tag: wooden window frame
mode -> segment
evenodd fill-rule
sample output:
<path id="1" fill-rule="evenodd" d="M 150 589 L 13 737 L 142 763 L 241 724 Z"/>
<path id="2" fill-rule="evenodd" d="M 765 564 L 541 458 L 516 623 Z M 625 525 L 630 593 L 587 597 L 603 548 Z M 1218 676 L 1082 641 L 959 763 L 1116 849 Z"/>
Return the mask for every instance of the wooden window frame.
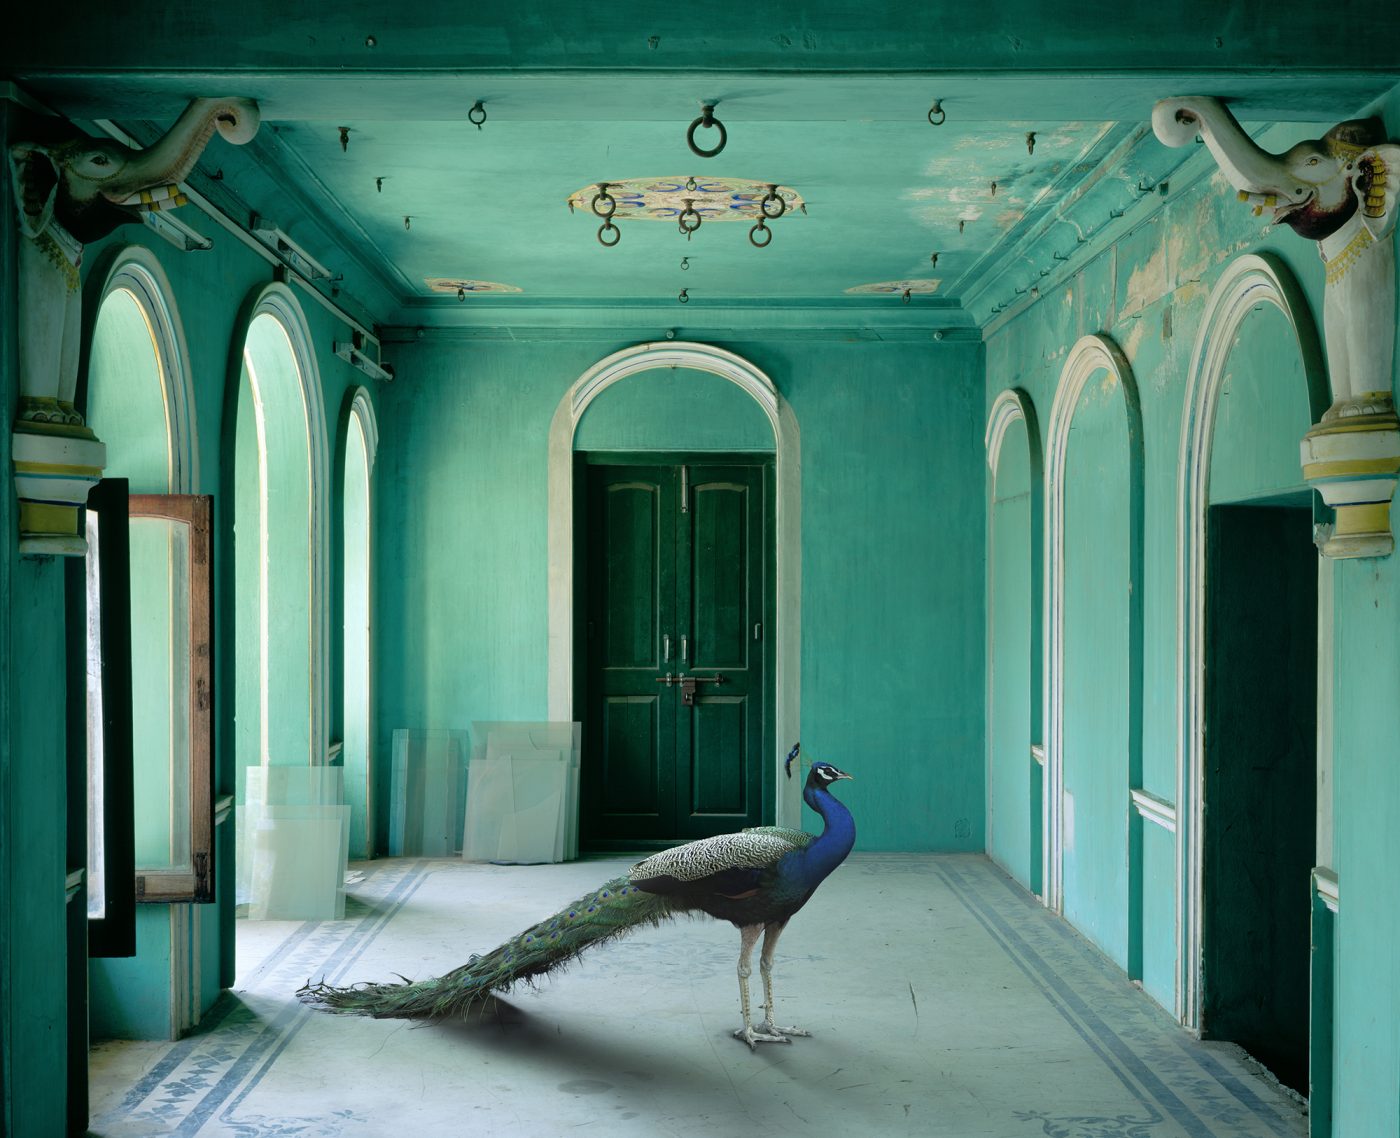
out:
<path id="1" fill-rule="evenodd" d="M 159 518 L 188 527 L 189 629 L 189 779 L 191 871 L 183 872 L 139 870 L 134 874 L 137 903 L 212 903 L 215 899 L 215 843 L 213 747 L 213 625 L 212 496 L 132 494 L 129 499 L 128 518 Z"/>

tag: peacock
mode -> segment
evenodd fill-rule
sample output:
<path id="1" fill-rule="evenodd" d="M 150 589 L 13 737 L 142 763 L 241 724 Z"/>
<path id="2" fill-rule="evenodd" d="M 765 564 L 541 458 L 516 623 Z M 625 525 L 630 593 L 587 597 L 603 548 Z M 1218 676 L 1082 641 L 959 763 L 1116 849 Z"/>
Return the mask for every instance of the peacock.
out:
<path id="1" fill-rule="evenodd" d="M 802 908 L 822 881 L 844 861 L 855 843 L 855 825 L 849 810 L 830 792 L 835 782 L 853 777 L 828 762 L 812 762 L 802 799 L 823 818 L 821 835 L 779 827 L 752 827 L 736 833 L 701 839 L 648 856 L 630 870 L 491 951 L 436 979 L 338 987 L 309 982 L 296 993 L 304 1002 L 333 1011 L 385 1018 L 439 1018 L 463 1015 L 490 994 L 565 966 L 589 947 L 617 938 L 633 928 L 656 924 L 682 914 L 705 914 L 734 923 L 741 935 L 738 969 L 742 1024 L 733 1034 L 755 1050 L 758 1043 L 787 1043 L 810 1032 L 775 1024 L 772 976 L 774 951 L 789 919 Z M 752 1024 L 748 983 L 753 952 L 761 936 L 764 940 L 759 965 L 764 987 L 763 1022 Z M 784 764 L 788 777 L 801 745 L 794 745 Z"/>

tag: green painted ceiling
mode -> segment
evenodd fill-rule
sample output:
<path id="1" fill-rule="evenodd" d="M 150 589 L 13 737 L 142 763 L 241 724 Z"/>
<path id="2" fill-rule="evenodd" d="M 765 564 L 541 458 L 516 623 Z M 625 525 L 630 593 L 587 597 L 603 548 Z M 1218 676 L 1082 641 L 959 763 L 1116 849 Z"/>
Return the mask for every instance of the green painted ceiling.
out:
<path id="1" fill-rule="evenodd" d="M 79 2 L 93 20 L 71 19 L 0 44 L 0 73 L 69 117 L 151 139 L 194 94 L 238 94 L 258 99 L 265 123 L 256 141 L 239 151 L 216 139 L 189 183 L 241 220 L 254 213 L 272 221 L 339 276 L 342 299 L 379 324 L 505 325 L 569 308 L 677 309 L 683 287 L 692 313 L 709 307 L 821 313 L 844 322 L 970 329 L 1033 288 L 1049 252 L 1061 261 L 1160 187 L 1192 155 L 1160 147 L 1145 126 L 1155 98 L 1200 92 L 1231 97 L 1240 118 L 1333 121 L 1354 114 L 1396 83 L 1398 21 L 1363 5 L 1374 35 L 1346 54 L 1319 37 L 1329 22 L 1300 4 L 1275 5 L 1267 20 L 1189 0 L 1128 20 L 1104 21 L 1096 4 L 1050 8 L 1014 0 L 995 22 L 974 6 L 817 4 L 766 15 L 725 1 L 653 18 L 544 2 L 470 14 L 437 0 L 394 6 L 360 0 L 316 17 L 285 18 L 280 6 L 254 0 L 251 23 L 221 10 L 124 23 L 103 6 Z M 567 209 L 568 195 L 596 181 L 672 176 L 777 182 L 799 191 L 809 207 L 772 223 L 772 245 L 754 249 L 745 222 L 707 222 L 687 241 L 672 222 L 624 220 L 616 248 L 597 243 L 598 218 Z M 722 155 L 702 160 L 687 150 L 685 128 L 709 100 L 730 134 Z M 425 278 L 478 278 L 519 287 L 509 296 L 433 294 Z M 849 287 L 898 280 L 938 280 L 937 288 L 911 296 L 847 296 Z M 1308 48 L 1278 32 L 1281 15 L 1318 33 Z M 941 99 L 948 121 L 935 127 L 926 118 L 933 99 Z M 465 120 L 477 99 L 488 114 L 480 131 Z"/>

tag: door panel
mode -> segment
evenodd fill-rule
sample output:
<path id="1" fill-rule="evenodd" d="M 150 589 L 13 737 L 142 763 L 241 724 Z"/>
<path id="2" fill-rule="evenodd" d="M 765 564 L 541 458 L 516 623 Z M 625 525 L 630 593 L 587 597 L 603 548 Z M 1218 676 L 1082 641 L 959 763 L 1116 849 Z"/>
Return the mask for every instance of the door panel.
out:
<path id="1" fill-rule="evenodd" d="M 747 767 L 758 765 L 751 760 L 747 740 L 747 697 L 711 696 L 700 699 L 692 710 L 690 739 L 692 760 L 688 813 L 692 819 L 721 816 L 742 822 L 749 809 L 749 798 L 746 777 Z"/>
<path id="2" fill-rule="evenodd" d="M 587 521 L 580 529 L 587 572 L 586 686 L 583 831 L 586 839 L 610 841 L 694 839 L 760 822 L 766 650 L 763 623 L 765 585 L 765 482 L 763 466 L 690 465 L 588 466 Z M 678 680 L 696 676 L 695 692 L 688 702 Z"/>

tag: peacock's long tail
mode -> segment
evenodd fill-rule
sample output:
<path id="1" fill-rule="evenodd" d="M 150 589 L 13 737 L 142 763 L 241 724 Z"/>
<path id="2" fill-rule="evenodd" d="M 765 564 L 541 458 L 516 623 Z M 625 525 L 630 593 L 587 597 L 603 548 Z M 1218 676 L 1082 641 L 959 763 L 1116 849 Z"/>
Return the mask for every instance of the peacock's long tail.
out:
<path id="1" fill-rule="evenodd" d="M 518 982 L 562 968 L 590 947 L 615 938 L 638 926 L 659 924 L 681 910 L 671 898 L 641 891 L 625 877 L 618 877 L 491 951 L 440 977 L 417 982 L 360 984 L 340 989 L 321 982 L 306 985 L 296 993 L 302 1001 L 331 1011 L 385 1018 L 440 1018 L 462 1015 L 493 992 L 505 991 Z"/>

